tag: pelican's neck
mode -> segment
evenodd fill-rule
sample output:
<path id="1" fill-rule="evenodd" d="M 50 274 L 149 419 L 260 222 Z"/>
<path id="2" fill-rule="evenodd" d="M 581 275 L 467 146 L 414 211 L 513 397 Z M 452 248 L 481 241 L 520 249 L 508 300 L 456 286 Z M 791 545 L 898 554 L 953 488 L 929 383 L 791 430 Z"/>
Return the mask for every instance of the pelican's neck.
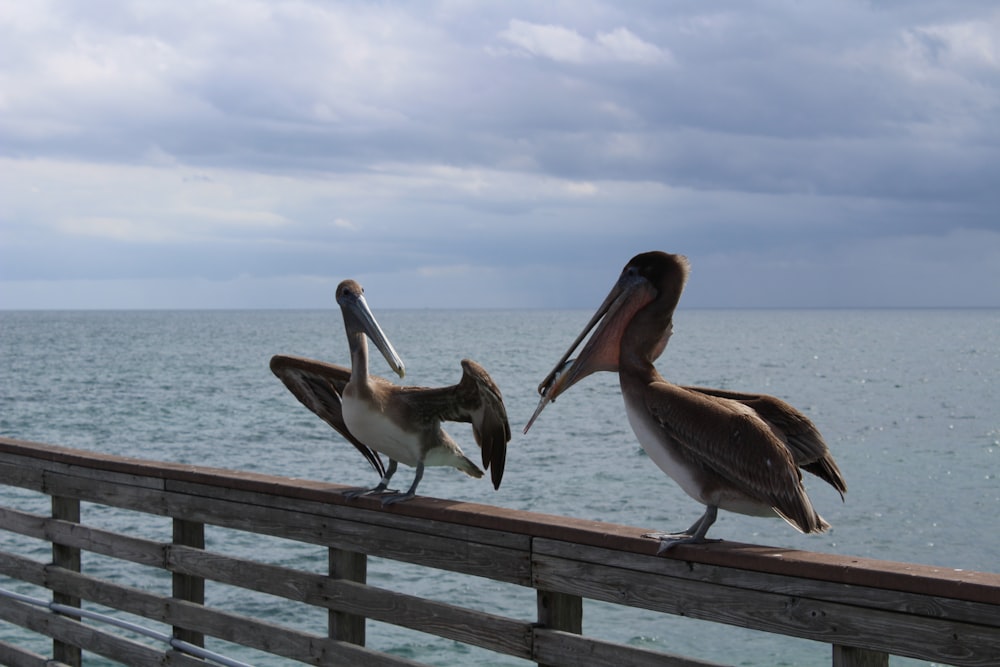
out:
<path id="1" fill-rule="evenodd" d="M 637 310 L 623 332 L 619 349 L 619 370 L 644 380 L 659 381 L 663 379 L 655 369 L 654 363 L 663 352 L 672 333 L 672 320 L 687 278 L 688 270 L 687 260 L 684 256 L 654 253 L 657 265 L 654 289 L 657 296 Z M 638 256 L 633 261 L 643 258 Z"/>
<path id="2" fill-rule="evenodd" d="M 361 332 L 350 332 L 348 336 L 352 362 L 351 381 L 361 386 L 366 386 L 369 382 L 368 355 L 368 346 L 365 334 Z"/>
<path id="3" fill-rule="evenodd" d="M 623 350 L 618 371 L 620 379 L 624 380 L 627 377 L 638 380 L 641 380 L 643 384 L 663 380 L 655 366 L 652 359 L 635 353 L 627 353 Z"/>
<path id="4" fill-rule="evenodd" d="M 624 373 L 650 381 L 663 380 L 653 364 L 665 348 L 672 331 L 672 309 L 665 313 L 661 310 L 647 306 L 638 312 L 626 329 L 621 340 L 619 354 L 619 373 Z"/>

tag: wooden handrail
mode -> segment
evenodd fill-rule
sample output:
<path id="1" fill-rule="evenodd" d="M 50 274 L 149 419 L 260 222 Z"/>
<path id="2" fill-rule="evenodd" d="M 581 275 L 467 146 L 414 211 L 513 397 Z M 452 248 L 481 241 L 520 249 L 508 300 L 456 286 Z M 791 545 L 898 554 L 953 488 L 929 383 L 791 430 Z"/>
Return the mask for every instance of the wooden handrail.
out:
<path id="1" fill-rule="evenodd" d="M 0 508 L 0 529 L 51 541 L 58 553 L 92 552 L 167 570 L 174 575 L 174 595 L 167 597 L 93 578 L 59 562 L 40 563 L 0 550 L 0 573 L 52 589 L 55 595 L 100 603 L 174 626 L 179 637 L 213 636 L 309 664 L 321 664 L 333 654 L 373 664 L 412 664 L 363 647 L 365 618 L 401 625 L 548 665 L 593 665 L 613 663 L 663 664 L 664 654 L 581 636 L 582 599 L 593 599 L 827 642 L 835 665 L 883 664 L 890 653 L 957 665 L 1000 665 L 1000 575 L 727 542 L 675 548 L 668 557 L 655 557 L 656 543 L 641 536 L 647 529 L 425 497 L 384 508 L 374 498 L 344 499 L 339 485 L 170 463 L 147 461 L 0 438 L 0 483 L 31 489 L 61 499 L 92 502 L 172 518 L 177 529 L 170 544 L 90 527 L 71 516 L 40 516 L 10 508 Z M 376 556 L 484 577 L 537 589 L 538 605 L 531 619 L 511 619 L 366 585 L 366 556 Z M 204 550 L 198 531 L 204 525 L 221 526 L 325 546 L 330 552 L 329 574 L 309 573 Z M 203 581 L 241 586 L 329 609 L 329 632 L 325 638 L 203 605 Z M 114 644 L 113 638 L 69 632 L 60 620 L 58 645 L 92 650 Z M 43 615 L 0 601 L 0 617 L 35 628 L 45 626 Z"/>

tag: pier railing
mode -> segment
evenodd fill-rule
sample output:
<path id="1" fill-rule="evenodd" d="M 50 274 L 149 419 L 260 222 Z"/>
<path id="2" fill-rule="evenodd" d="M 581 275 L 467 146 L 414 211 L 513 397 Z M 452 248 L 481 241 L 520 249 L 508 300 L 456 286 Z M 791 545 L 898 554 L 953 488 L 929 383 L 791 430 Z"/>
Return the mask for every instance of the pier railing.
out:
<path id="1" fill-rule="evenodd" d="M 600 666 L 707 665 L 705 661 L 609 642 L 581 634 L 584 598 L 824 642 L 832 646 L 831 663 L 836 666 L 886 665 L 890 654 L 955 665 L 1000 665 L 1000 575 L 729 543 L 676 548 L 669 558 L 654 556 L 656 545 L 637 528 L 422 497 L 384 509 L 374 499 L 343 500 L 338 485 L 118 457 L 0 438 L 0 487 L 17 487 L 42 494 L 46 511 L 0 506 L 0 577 L 10 584 L 46 593 L 46 607 L 15 596 L 0 594 L 0 620 L 51 641 L 51 655 L 0 640 L 0 664 L 28 666 L 85 664 L 92 653 L 126 665 L 205 665 L 214 659 L 187 653 L 210 638 L 278 656 L 289 664 L 414 665 L 412 660 L 365 647 L 366 619 L 396 625 L 544 665 Z M 517 619 L 366 584 L 369 556 L 407 562 L 426 569 L 428 578 L 443 569 L 535 589 L 536 604 Z M 318 546 L 329 554 L 320 572 L 206 549 L 206 525 Z M 289 626 L 277 619 L 207 604 L 205 582 L 244 589 L 313 608 L 326 616 L 321 630 Z M 137 526 L 150 517 L 165 517 L 171 528 L 168 538 L 156 539 L 88 524 L 90 503 L 135 514 Z M 160 648 L 80 616 L 95 607 L 164 626 L 171 642 Z M 136 583 L 123 584 L 101 558 L 149 572 Z M 6 546 L 23 539 L 42 546 L 27 554 Z"/>

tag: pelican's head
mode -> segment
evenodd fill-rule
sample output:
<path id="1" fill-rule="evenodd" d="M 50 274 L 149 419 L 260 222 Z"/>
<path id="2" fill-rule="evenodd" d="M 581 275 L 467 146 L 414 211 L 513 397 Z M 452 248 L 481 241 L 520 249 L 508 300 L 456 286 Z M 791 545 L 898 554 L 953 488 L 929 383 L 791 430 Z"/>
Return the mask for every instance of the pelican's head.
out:
<path id="1" fill-rule="evenodd" d="M 347 279 L 339 284 L 336 291 L 336 299 L 342 311 L 346 330 L 349 338 L 354 334 L 363 334 L 369 337 L 382 354 L 393 371 L 397 373 L 400 378 L 404 377 L 405 371 L 403 363 L 379 325 L 367 304 L 362 286 L 354 280 Z"/>
<path id="2" fill-rule="evenodd" d="M 645 355 L 651 363 L 663 352 L 672 329 L 672 315 L 688 275 L 688 261 L 684 256 L 655 251 L 640 254 L 632 258 L 624 268 L 612 289 L 586 326 L 560 360 L 537 388 L 541 398 L 535 411 L 524 430 L 526 432 L 547 404 L 589 374 L 600 371 L 618 371 L 622 352 L 622 341 L 629 326 L 640 312 L 649 319 L 630 341 L 628 353 Z M 579 355 L 574 361 L 569 358 L 593 328 L 594 332 Z"/>

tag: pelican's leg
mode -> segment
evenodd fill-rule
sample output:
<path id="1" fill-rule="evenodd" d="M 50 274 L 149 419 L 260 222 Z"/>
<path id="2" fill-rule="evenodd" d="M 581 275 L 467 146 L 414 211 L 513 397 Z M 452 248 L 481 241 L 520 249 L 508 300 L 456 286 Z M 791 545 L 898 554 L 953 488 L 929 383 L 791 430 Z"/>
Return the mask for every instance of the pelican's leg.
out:
<path id="1" fill-rule="evenodd" d="M 389 458 L 389 465 L 378 485 L 370 489 L 357 489 L 345 492 L 343 495 L 349 499 L 354 499 L 361 496 L 379 494 L 386 491 L 390 480 L 397 470 L 397 461 Z"/>
<path id="2" fill-rule="evenodd" d="M 717 517 L 718 507 L 710 504 L 701 517 L 688 529 L 681 533 L 649 533 L 642 536 L 660 540 L 660 545 L 656 554 L 662 554 L 679 544 L 697 544 L 721 541 L 716 539 L 709 540 L 705 536 L 708 530 L 714 523 Z"/>
<path id="3" fill-rule="evenodd" d="M 409 489 L 404 493 L 397 493 L 385 496 L 382 500 L 383 507 L 392 504 L 409 499 L 414 497 L 416 489 L 423 476 L 424 468 L 424 464 L 421 460 L 416 466 L 415 477 Z"/>

